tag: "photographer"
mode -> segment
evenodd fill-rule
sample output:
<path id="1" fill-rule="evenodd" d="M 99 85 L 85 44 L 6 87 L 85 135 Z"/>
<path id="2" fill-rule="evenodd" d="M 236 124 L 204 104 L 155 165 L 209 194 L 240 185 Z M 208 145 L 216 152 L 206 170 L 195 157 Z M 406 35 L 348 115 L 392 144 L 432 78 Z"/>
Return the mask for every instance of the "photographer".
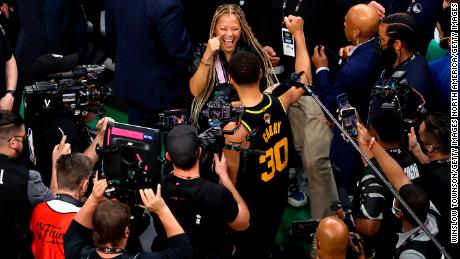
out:
<path id="1" fill-rule="evenodd" d="M 383 183 L 375 174 L 372 168 L 367 164 L 359 178 L 355 194 L 353 200 L 353 209 L 356 219 L 356 232 L 360 233 L 366 243 L 366 253 L 370 255 L 375 252 L 375 258 L 390 258 L 397 241 L 396 233 L 400 232 L 401 226 L 399 221 L 391 212 L 392 203 L 393 197 L 391 193 L 383 187 Z M 369 132 L 375 139 L 398 163 L 404 170 L 406 175 L 412 180 L 420 177 L 420 175 L 416 161 L 408 152 L 401 148 L 401 141 L 403 133 L 403 122 L 402 118 L 397 112 L 389 110 L 380 110 L 371 122 Z"/>
<path id="2" fill-rule="evenodd" d="M 70 225 L 64 237 L 64 242 L 65 258 L 110 258 L 114 257 L 123 258 L 192 258 L 192 252 L 189 240 L 161 196 L 160 184 L 158 185 L 156 194 L 150 189 L 139 190 L 142 201 L 146 209 L 158 215 L 158 216 L 165 228 L 170 244 L 169 248 L 157 253 L 137 252 L 127 252 L 125 249 L 128 238 L 130 234 L 130 211 L 128 206 L 118 201 L 106 200 L 104 194 L 107 184 L 106 180 L 96 180 L 91 195 L 76 216 Z M 91 235 L 94 242 L 92 245 Z"/>
<path id="3" fill-rule="evenodd" d="M 30 241 L 28 237 L 28 226 L 33 206 L 42 201 L 46 201 L 55 197 L 43 183 L 39 173 L 35 171 L 26 169 L 19 163 L 20 157 L 23 152 L 24 142 L 27 141 L 27 137 L 24 126 L 24 122 L 20 116 L 10 111 L 0 110 L 0 206 L 1 228 L 5 231 L 1 236 L 0 245 L 0 249 L 5 252 L 4 256 L 14 258 L 21 256 L 26 257 L 30 249 Z"/>
<path id="4" fill-rule="evenodd" d="M 58 185 L 56 193 L 56 198 L 50 201 L 41 203 L 34 209 L 30 223 L 30 228 L 33 236 L 32 249 L 35 258 L 64 258 L 63 236 L 75 215 L 84 203 L 80 200 L 85 194 L 92 169 L 91 162 L 88 157 L 80 153 L 74 153 L 58 157 L 56 164 L 56 175 L 52 178 L 56 177 Z"/>
<path id="5" fill-rule="evenodd" d="M 418 131 L 419 135 L 418 141 L 413 127 L 409 136 L 409 149 L 412 153 L 422 164 L 420 167 L 420 178 L 414 180 L 413 182 L 428 192 L 432 201 L 441 214 L 440 236 L 440 240 L 446 243 L 450 242 L 450 205 L 451 183 L 451 145 L 450 138 L 451 134 L 450 127 L 450 119 L 448 115 L 444 113 L 434 112 L 427 115 L 421 124 Z M 449 253 L 454 251 L 448 248 Z"/>
<path id="6" fill-rule="evenodd" d="M 0 195 L 0 206 L 2 209 L 0 213 L 3 219 L 2 223 L 5 227 L 7 234 L 1 237 L 11 237 L 0 243 L 0 245 L 7 247 L 5 250 L 13 254 L 19 254 L 31 247 L 27 238 L 28 227 L 33 207 L 43 201 L 48 201 L 54 198 L 54 194 L 57 190 L 57 182 L 51 181 L 50 188 L 46 187 L 43 182 L 39 172 L 33 170 L 29 170 L 20 164 L 20 159 L 24 152 L 24 144 L 28 139 L 25 129 L 24 122 L 20 116 L 10 111 L 0 111 L 0 170 L 1 174 Z M 95 149 L 97 144 L 102 144 L 107 123 L 111 118 L 104 118 L 99 121 L 97 127 L 100 131 L 90 146 L 84 153 L 91 161 L 91 166 L 94 166 L 98 158 Z M 65 152 L 65 147 L 58 152 L 60 153 Z"/>
<path id="7" fill-rule="evenodd" d="M 185 230 L 192 243 L 194 250 L 194 258 L 222 258 L 230 256 L 234 246 L 229 240 L 226 225 L 237 232 L 247 229 L 249 224 L 249 212 L 245 203 L 235 188 L 228 175 L 225 155 L 220 159 L 214 154 L 215 170 L 219 177 L 220 185 L 200 177 L 200 171 L 199 158 L 202 152 L 197 133 L 197 129 L 189 125 L 182 125 L 175 127 L 167 136 L 167 151 L 166 156 L 168 160 L 172 161 L 174 169 L 170 174 L 165 176 L 162 181 L 162 193 L 166 203 Z M 155 216 L 155 228 L 158 234 L 154 241 L 152 251 L 167 248 L 166 231 Z"/>
<path id="8" fill-rule="evenodd" d="M 382 106 L 391 105 L 396 110 L 400 109 L 404 119 L 413 119 L 417 117 L 419 105 L 422 104 L 422 97 L 430 103 L 430 100 L 426 99 L 432 95 L 433 87 L 432 80 L 428 66 L 424 59 L 416 50 L 418 30 L 417 24 L 413 17 L 406 13 L 395 13 L 383 18 L 379 27 L 380 47 L 380 55 L 378 59 L 378 64 L 382 70 L 375 84 L 371 98 L 368 120 L 371 121 L 376 112 L 383 108 Z M 410 90 L 404 97 L 399 96 L 395 99 L 396 92 L 404 91 L 404 88 L 412 87 L 416 90 Z M 398 79 L 394 77 L 395 73 L 399 71 L 406 73 L 402 78 Z M 388 95 L 377 88 L 395 89 Z M 407 79 L 408 86 L 402 86 L 398 81 L 402 79 Z M 393 105 L 387 98 L 392 99 L 395 103 Z"/>
<path id="9" fill-rule="evenodd" d="M 245 112 L 241 120 L 241 127 L 234 122 L 227 123 L 224 130 L 235 130 L 234 135 L 226 135 L 226 141 L 259 150 L 267 150 L 264 155 L 256 156 L 236 151 L 225 151 L 228 161 L 230 177 L 236 182 L 237 188 L 248 205 L 251 215 L 250 227 L 238 237 L 237 255 L 243 258 L 269 258 L 273 252 L 275 244 L 275 238 L 286 206 L 288 185 L 289 151 L 292 141 L 289 123 L 286 112 L 290 105 L 297 101 L 303 94 L 305 90 L 291 88 L 278 98 L 270 94 L 260 92 L 259 85 L 262 75 L 260 63 L 255 55 L 246 51 L 240 51 L 231 58 L 229 65 L 229 78 L 230 82 L 237 92 L 241 102 L 245 108 Z M 294 37 L 296 45 L 296 72 L 305 71 L 301 78 L 302 83 L 308 82 L 311 77 L 310 62 L 303 32 L 303 21 L 301 17 L 289 16 L 284 19 L 285 24 Z M 247 139 L 248 135 L 252 136 L 249 143 Z"/>
<path id="10" fill-rule="evenodd" d="M 362 124 L 358 124 L 358 142 L 361 149 L 367 157 L 376 159 L 384 174 L 395 189 L 424 224 L 434 237 L 438 234 L 441 221 L 439 212 L 430 200 L 427 193 L 419 187 L 413 184 L 399 164 L 385 151 L 381 145 L 373 140 L 366 129 Z M 392 208 L 393 213 L 400 219 L 403 227 L 403 233 L 398 234 L 398 240 L 394 254 L 395 258 L 440 258 L 441 256 L 434 244 L 430 239 L 420 228 L 408 212 L 399 203 L 395 198 Z M 442 244 L 447 246 L 447 243 Z"/>

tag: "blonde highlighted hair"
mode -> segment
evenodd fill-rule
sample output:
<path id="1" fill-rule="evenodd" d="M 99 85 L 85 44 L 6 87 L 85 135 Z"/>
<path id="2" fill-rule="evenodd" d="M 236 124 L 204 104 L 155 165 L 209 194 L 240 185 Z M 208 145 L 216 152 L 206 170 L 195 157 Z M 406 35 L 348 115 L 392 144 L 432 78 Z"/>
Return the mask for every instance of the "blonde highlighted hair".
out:
<path id="1" fill-rule="evenodd" d="M 238 19 L 240 23 L 242 35 L 241 40 L 251 48 L 251 50 L 254 50 L 261 61 L 265 72 L 265 77 L 267 81 L 267 85 L 273 85 L 274 83 L 273 79 L 270 74 L 271 69 L 270 68 L 271 65 L 269 59 L 260 43 L 258 42 L 246 20 L 245 15 L 240 6 L 233 4 L 226 4 L 218 7 L 215 12 L 212 20 L 209 34 L 209 38 L 214 37 L 216 23 L 221 16 L 227 14 L 235 15 Z M 197 125 L 199 115 L 210 96 L 216 84 L 215 61 L 215 56 L 207 68 L 207 76 L 205 89 L 201 95 L 195 98 L 192 104 L 191 118 L 193 123 Z M 218 55 L 217 51 L 214 55 Z"/>

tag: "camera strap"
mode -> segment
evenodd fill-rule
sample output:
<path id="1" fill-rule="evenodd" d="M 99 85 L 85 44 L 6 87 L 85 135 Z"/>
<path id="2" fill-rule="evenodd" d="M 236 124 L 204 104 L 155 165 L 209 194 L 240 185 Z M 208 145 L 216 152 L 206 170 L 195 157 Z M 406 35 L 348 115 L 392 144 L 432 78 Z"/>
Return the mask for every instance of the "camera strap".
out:
<path id="1" fill-rule="evenodd" d="M 54 199 L 58 200 L 71 204 L 77 207 L 81 207 L 83 206 L 83 202 L 74 198 L 71 196 L 67 194 L 56 194 L 56 198 Z"/>
<path id="2" fill-rule="evenodd" d="M 221 60 L 219 53 L 215 56 L 215 67 L 217 78 L 218 85 L 219 84 L 228 84 L 229 82 L 227 77 L 227 73 L 226 73 Z"/>

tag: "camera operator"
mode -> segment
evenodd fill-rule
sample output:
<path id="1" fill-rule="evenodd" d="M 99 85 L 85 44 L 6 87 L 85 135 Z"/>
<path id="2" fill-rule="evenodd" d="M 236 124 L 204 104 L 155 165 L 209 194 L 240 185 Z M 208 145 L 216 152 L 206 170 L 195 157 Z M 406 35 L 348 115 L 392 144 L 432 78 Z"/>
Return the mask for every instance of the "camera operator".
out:
<path id="1" fill-rule="evenodd" d="M 421 124 L 418 131 L 419 135 L 418 141 L 413 127 L 409 135 L 409 149 L 412 153 L 422 164 L 420 167 L 420 178 L 414 180 L 413 182 L 428 192 L 430 199 L 438 209 L 441 214 L 440 234 L 439 238 L 447 244 L 450 240 L 450 207 L 451 173 L 451 164 L 450 119 L 448 114 L 437 112 L 427 114 L 427 115 Z"/>
<path id="2" fill-rule="evenodd" d="M 266 150 L 266 155 L 256 156 L 235 151 L 226 151 L 230 176 L 233 180 L 237 179 L 237 188 L 248 205 L 251 215 L 250 227 L 238 237 L 239 246 L 236 253 L 243 258 L 255 257 L 260 258 L 268 258 L 272 254 L 275 243 L 275 237 L 283 215 L 287 199 L 289 157 L 292 140 L 288 118 L 286 112 L 290 105 L 298 100 L 305 90 L 292 88 L 287 91 L 278 98 L 268 93 L 264 94 L 259 91 L 259 83 L 262 77 L 262 71 L 257 57 L 250 52 L 240 51 L 231 58 L 229 66 L 229 78 L 230 82 L 237 92 L 241 102 L 245 106 L 241 128 L 234 122 L 228 123 L 224 129 L 229 130 L 235 130 L 235 134 L 226 136 L 227 141 L 259 150 Z M 311 78 L 310 62 L 303 32 L 303 21 L 301 17 L 289 16 L 284 19 L 285 24 L 294 37 L 296 45 L 296 72 L 305 71 L 301 78 L 303 84 Z M 250 143 L 246 141 L 249 134 L 253 137 Z"/>
<path id="3" fill-rule="evenodd" d="M 437 235 L 439 231 L 439 226 L 442 222 L 440 214 L 429 198 L 428 194 L 422 189 L 416 185 L 414 185 L 401 167 L 383 148 L 379 143 L 373 141 L 365 127 L 361 124 L 358 124 L 358 142 L 361 149 L 367 157 L 375 159 L 389 181 L 414 212 L 424 224 L 433 236 Z M 402 233 L 398 235 L 398 240 L 394 254 L 394 258 L 440 258 L 441 256 L 437 248 L 427 235 L 421 229 L 407 211 L 401 206 L 397 200 L 394 200 L 392 212 L 402 221 Z M 446 246 L 449 243 L 441 243 Z M 423 177 L 423 172 L 420 177 Z M 453 253 L 453 250 L 448 252 Z M 435 185 L 433 181 L 431 184 Z"/>
<path id="4" fill-rule="evenodd" d="M 329 216 L 321 220 L 316 230 L 316 259 L 341 259 L 350 258 L 347 254 L 347 250 L 350 245 L 354 249 L 358 248 L 359 259 L 364 258 L 363 250 L 363 246 L 359 237 L 359 235 L 349 232 L 347 225 L 341 220 L 334 216 Z M 356 247 L 352 240 L 356 240 L 359 242 Z"/>
<path id="5" fill-rule="evenodd" d="M 220 159 L 214 154 L 215 170 L 219 177 L 220 185 L 200 177 L 200 169 L 199 158 L 202 152 L 198 138 L 197 129 L 189 125 L 181 125 L 176 127 L 168 134 L 166 158 L 173 163 L 174 170 L 162 179 L 162 193 L 167 205 L 183 227 L 191 240 L 196 258 L 223 258 L 231 255 L 233 248 L 226 226 L 236 231 L 241 231 L 247 229 L 249 224 L 249 210 L 228 176 L 226 159 L 224 153 Z M 159 221 L 155 218 L 155 228 L 158 234 L 152 246 L 152 250 L 156 250 L 166 248 L 167 240 L 164 230 Z"/>
<path id="6" fill-rule="evenodd" d="M 0 111 L 0 138 L 1 142 L 0 147 L 0 207 L 5 208 L 1 210 L 3 221 L 7 234 L 1 237 L 11 237 L 0 243 L 1 246 L 6 245 L 5 251 L 15 254 L 30 248 L 29 240 L 23 239 L 27 236 L 29 222 L 33 207 L 40 202 L 52 200 L 56 192 L 57 184 L 52 181 L 50 185 L 51 189 L 45 186 L 39 172 L 33 170 L 29 170 L 20 164 L 20 159 L 24 152 L 24 144 L 28 139 L 25 129 L 24 122 L 20 116 L 10 111 Z M 85 155 L 89 157 L 91 161 L 91 166 L 94 166 L 98 158 L 95 149 L 97 144 L 102 144 L 107 123 L 111 118 L 104 118 L 99 121 L 97 127 L 100 131 L 90 146 L 85 152 Z M 70 147 L 62 142 L 63 147 L 58 152 L 62 153 Z"/>
<path id="7" fill-rule="evenodd" d="M 27 256 L 27 253 L 30 249 L 30 244 L 28 238 L 28 226 L 32 210 L 32 205 L 36 204 L 41 201 L 47 201 L 54 197 L 50 191 L 43 183 L 39 173 L 25 168 L 19 163 L 19 159 L 23 151 L 25 141 L 27 141 L 27 137 L 24 126 L 24 122 L 20 116 L 10 111 L 0 110 L 0 206 L 2 209 L 0 211 L 2 222 L 1 220 L 2 229 L 6 231 L 1 235 L 0 248 L 5 252 L 7 257 Z"/>
<path id="8" fill-rule="evenodd" d="M 170 243 L 169 248 L 157 253 L 137 252 L 128 252 L 125 250 L 128 238 L 130 234 L 130 209 L 127 205 L 118 201 L 106 200 L 104 194 L 107 184 L 106 180 L 95 180 L 91 195 L 72 221 L 64 237 L 64 246 L 65 258 L 71 259 L 74 258 L 140 258 L 192 258 L 192 251 L 190 243 L 182 228 L 173 215 L 161 196 L 161 188 L 158 184 L 156 194 L 150 189 L 139 190 L 141 198 L 145 208 L 158 216 L 166 231 Z"/>
<path id="9" fill-rule="evenodd" d="M 58 185 L 56 193 L 56 198 L 50 201 L 41 203 L 33 210 L 30 227 L 33 236 L 32 245 L 32 250 L 35 258 L 64 258 L 63 237 L 70 223 L 83 204 L 81 199 L 85 194 L 92 169 L 91 162 L 88 157 L 80 153 L 71 153 L 73 154 L 64 155 L 57 159 L 56 166 L 56 175 L 52 176 L 57 178 Z"/>
<path id="10" fill-rule="evenodd" d="M 372 94 L 368 118 L 369 122 L 378 110 L 380 110 L 385 102 L 382 98 L 382 92 L 378 91 L 378 87 L 389 88 L 398 88 L 397 92 L 402 87 L 393 76 L 395 72 L 399 71 L 406 72 L 405 77 L 409 86 L 414 88 L 418 93 L 412 90 L 402 100 L 398 100 L 396 105 L 401 107 L 404 118 L 412 119 L 417 117 L 417 111 L 422 97 L 426 99 L 432 95 L 433 86 L 432 80 L 428 66 L 424 59 L 416 50 L 418 33 L 417 35 L 418 28 L 416 22 L 413 17 L 406 13 L 395 13 L 383 18 L 379 27 L 380 47 L 380 55 L 378 59 L 378 64 L 382 71 L 374 86 Z M 396 106 L 394 109 L 400 108 Z M 391 98 L 394 96 L 387 96 Z"/>

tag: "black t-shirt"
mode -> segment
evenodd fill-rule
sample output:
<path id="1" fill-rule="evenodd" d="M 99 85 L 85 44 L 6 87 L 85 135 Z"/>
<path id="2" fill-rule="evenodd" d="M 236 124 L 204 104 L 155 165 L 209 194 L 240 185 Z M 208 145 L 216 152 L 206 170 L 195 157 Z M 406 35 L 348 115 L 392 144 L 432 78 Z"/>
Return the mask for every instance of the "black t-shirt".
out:
<path id="1" fill-rule="evenodd" d="M 0 242 L 0 248 L 5 257 L 17 257 L 27 245 L 31 245 L 23 238 L 28 231 L 29 220 L 32 212 L 32 208 L 28 198 L 28 194 L 27 190 L 29 177 L 29 173 L 27 169 L 0 153 L 0 228 L 2 232 Z"/>
<path id="2" fill-rule="evenodd" d="M 444 162 L 434 161 L 428 164 L 420 166 L 421 171 L 420 178 L 413 181 L 413 183 L 419 186 L 427 192 L 431 200 L 440 213 L 441 215 L 439 238 L 447 243 L 450 242 L 449 234 L 450 224 L 450 194 L 451 186 L 450 182 L 451 162 L 449 161 Z"/>
<path id="3" fill-rule="evenodd" d="M 92 230 L 86 228 L 74 220 L 73 219 L 64 237 L 64 248 L 65 258 L 70 259 L 81 259 L 86 258 L 90 259 L 94 258 L 98 259 L 102 258 L 97 253 L 92 242 Z M 150 253 L 146 252 L 127 252 L 121 255 L 112 258 L 118 258 L 122 259 L 127 258 L 149 259 L 172 258 L 192 258 L 192 251 L 190 242 L 185 234 L 179 234 L 168 239 L 169 243 L 169 248 L 159 252 L 154 252 Z"/>
<path id="4" fill-rule="evenodd" d="M 3 32 L 3 29 L 0 29 L 0 80 L 0 99 L 4 95 L 6 91 L 5 72 L 6 62 L 11 59 L 12 55 L 12 52 L 10 48 L 7 43 L 5 36 Z"/>
<path id="5" fill-rule="evenodd" d="M 191 240 L 194 250 L 195 257 L 200 258 L 204 256 L 219 256 L 225 254 L 230 254 L 232 247 L 228 242 L 227 223 L 233 222 L 237 216 L 239 211 L 237 203 L 228 189 L 221 185 L 209 181 L 202 178 L 197 178 L 188 180 L 179 178 L 172 173 L 164 177 L 162 187 L 162 195 L 166 203 Z M 165 247 L 166 236 L 163 227 L 155 216 L 155 228 L 158 234 L 154 242 L 153 250 L 161 249 Z"/>

